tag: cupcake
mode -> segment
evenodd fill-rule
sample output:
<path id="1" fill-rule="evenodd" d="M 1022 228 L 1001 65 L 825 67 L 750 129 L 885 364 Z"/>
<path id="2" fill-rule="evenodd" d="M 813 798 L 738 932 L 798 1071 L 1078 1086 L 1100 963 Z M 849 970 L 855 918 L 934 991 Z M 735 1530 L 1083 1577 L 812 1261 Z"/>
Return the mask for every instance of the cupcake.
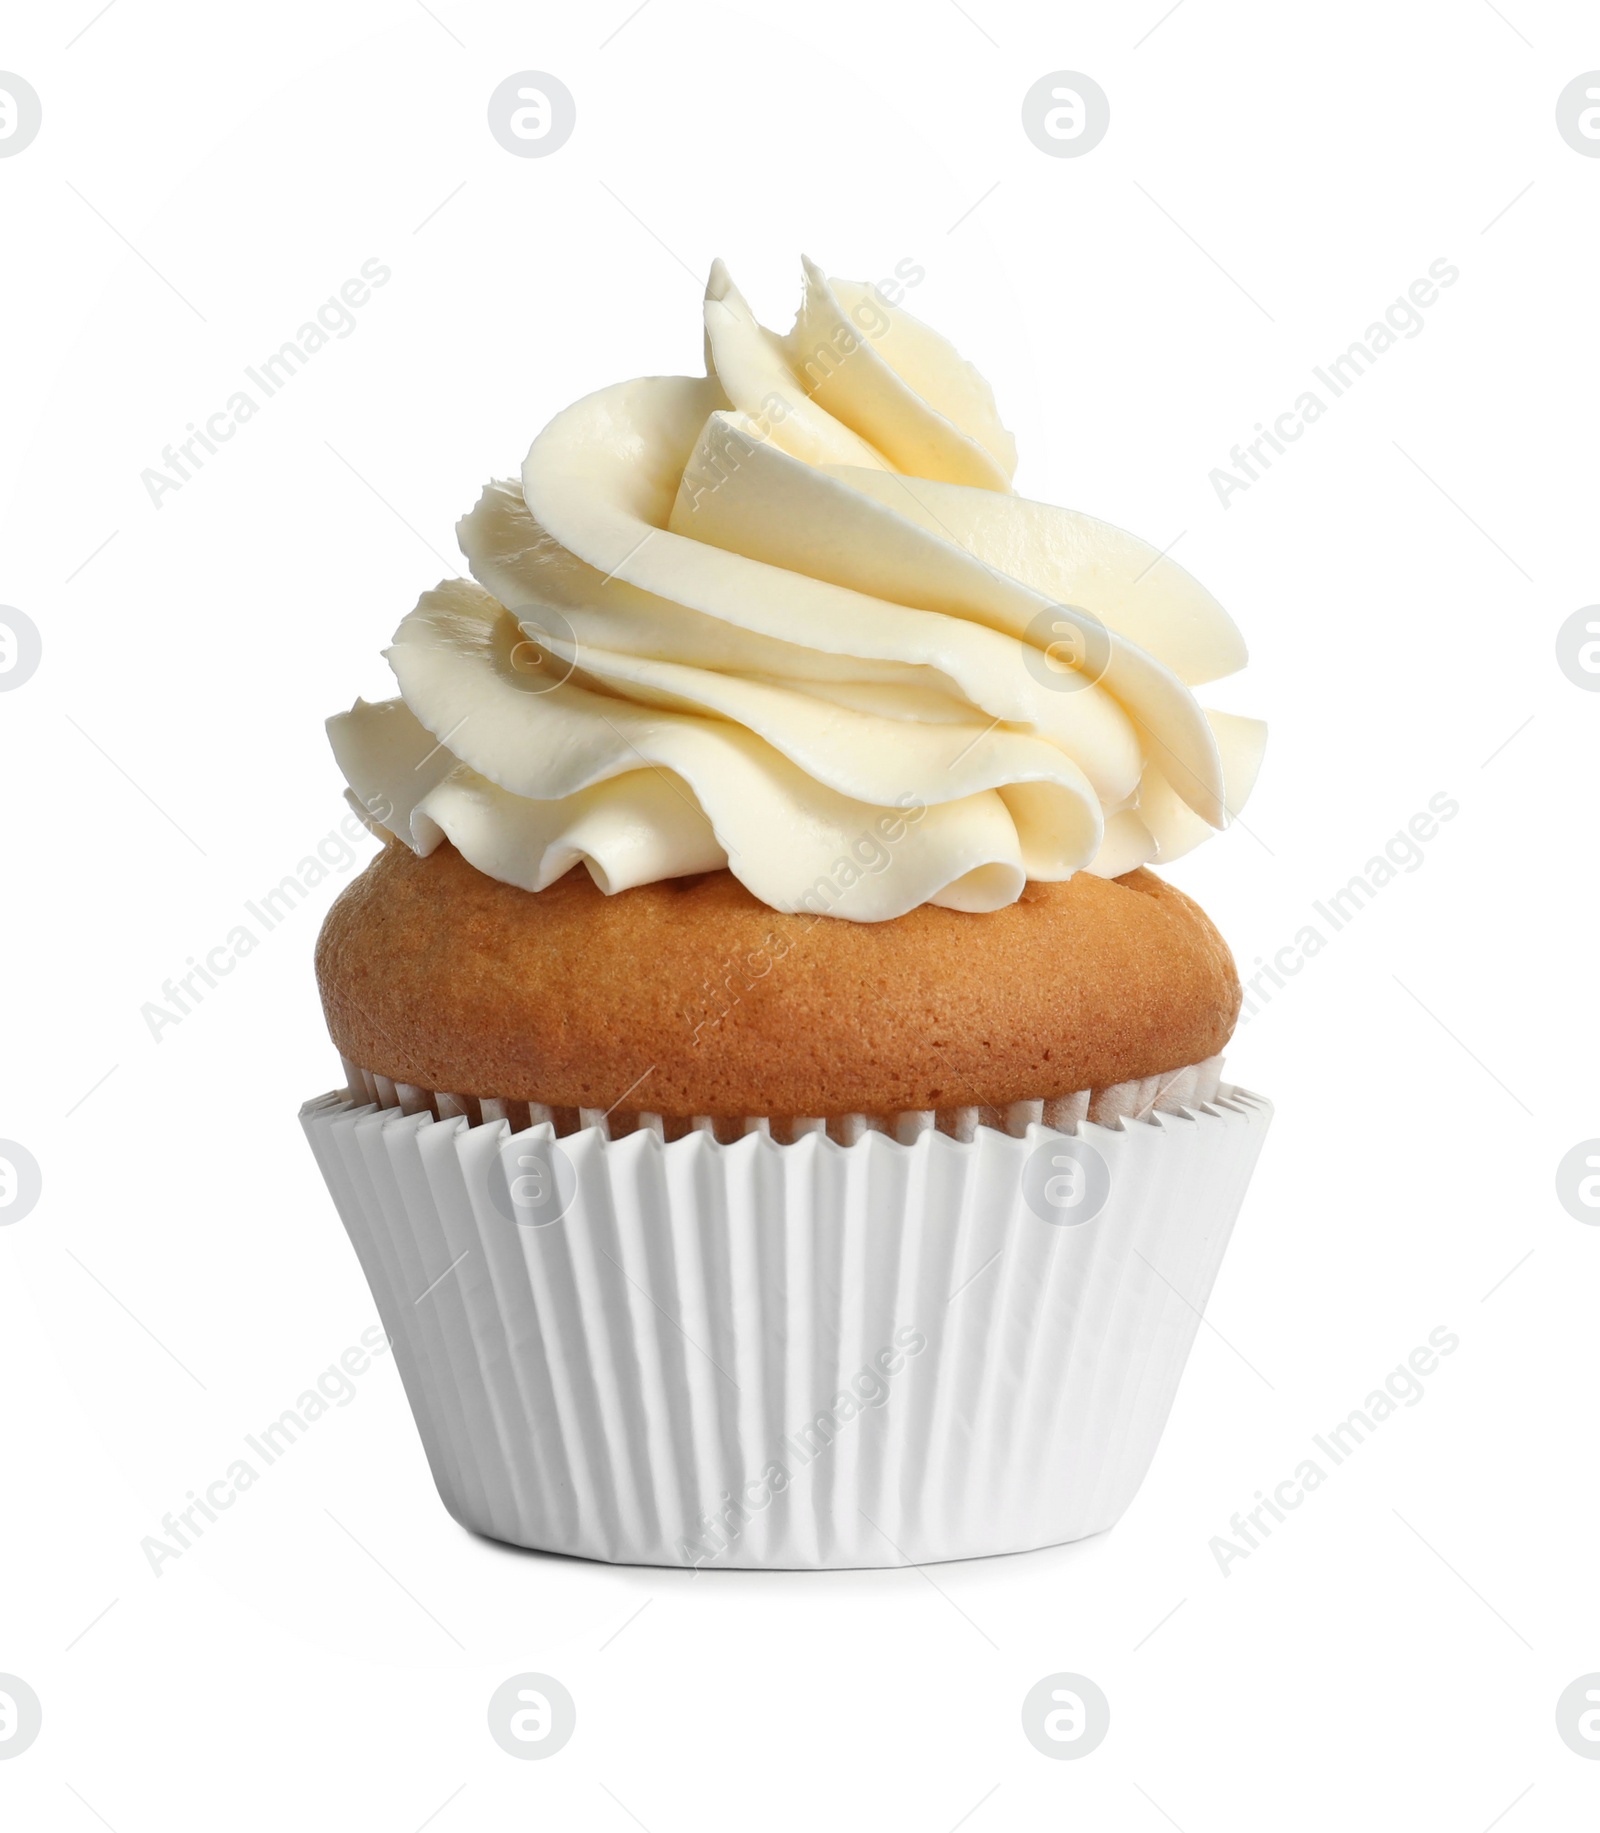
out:
<path id="1" fill-rule="evenodd" d="M 518 481 L 492 481 L 457 529 L 470 574 L 425 592 L 386 651 L 400 694 L 328 722 L 350 796 L 386 844 L 331 909 L 317 946 L 318 985 L 345 1082 L 301 1117 L 390 1336 L 440 1497 L 464 1526 L 515 1545 L 633 1563 L 803 1568 L 917 1563 L 1034 1548 L 1105 1530 L 1120 1517 L 1149 1467 L 1271 1112 L 1220 1074 L 1241 994 L 1230 951 L 1201 909 L 1153 871 L 1224 826 L 1252 789 L 1265 734 L 1258 721 L 1201 709 L 1191 690 L 1243 666 L 1245 646 L 1229 616 L 1186 571 L 1111 525 L 1014 494 L 1015 449 L 982 376 L 900 303 L 919 270 L 873 285 L 829 278 L 807 260 L 801 309 L 786 336 L 762 328 L 719 261 L 704 300 L 706 375 L 622 382 L 568 407 L 534 440 Z"/>

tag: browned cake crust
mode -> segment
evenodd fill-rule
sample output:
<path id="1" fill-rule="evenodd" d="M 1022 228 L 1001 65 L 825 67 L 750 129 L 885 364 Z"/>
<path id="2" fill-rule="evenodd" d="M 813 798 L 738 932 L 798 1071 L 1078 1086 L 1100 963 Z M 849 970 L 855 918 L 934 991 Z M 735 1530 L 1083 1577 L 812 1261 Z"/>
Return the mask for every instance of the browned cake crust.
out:
<path id="1" fill-rule="evenodd" d="M 605 897 L 581 867 L 537 894 L 483 876 L 446 843 L 425 860 L 392 842 L 333 904 L 318 940 L 315 966 L 333 1042 L 353 1064 L 426 1090 L 667 1117 L 874 1114 L 1052 1098 L 1179 1069 L 1220 1052 L 1232 1031 L 1242 999 L 1232 955 L 1202 909 L 1146 869 L 1110 881 L 1082 873 L 1063 883 L 1030 883 L 1018 904 L 977 916 L 926 906 L 892 921 L 868 924 L 774 913 L 725 871 L 651 884 Z"/>

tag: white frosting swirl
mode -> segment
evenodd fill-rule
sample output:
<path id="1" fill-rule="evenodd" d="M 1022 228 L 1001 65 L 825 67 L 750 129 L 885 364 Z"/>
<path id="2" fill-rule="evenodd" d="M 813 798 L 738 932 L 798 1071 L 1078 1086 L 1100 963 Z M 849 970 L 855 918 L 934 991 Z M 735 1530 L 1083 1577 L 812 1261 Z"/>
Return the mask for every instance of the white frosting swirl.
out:
<path id="1" fill-rule="evenodd" d="M 387 650 L 401 697 L 333 718 L 329 735 L 356 800 L 422 855 L 447 838 L 485 874 L 537 891 L 582 862 L 604 892 L 726 866 L 767 905 L 875 922 L 928 902 L 981 912 L 1015 901 L 1027 880 L 1117 874 L 1188 851 L 1244 802 L 1258 766 L 1265 732 L 1258 721 L 1200 710 L 1189 689 L 1242 667 L 1246 649 L 1229 616 L 1194 579 L 1143 541 L 1092 518 L 1012 495 L 1013 447 L 985 382 L 944 340 L 870 287 L 828 278 L 806 261 L 804 305 L 786 338 L 762 329 L 718 262 L 705 298 L 706 377 L 646 377 L 601 390 L 557 415 L 528 451 L 520 483 L 492 482 L 457 531 L 474 580 L 448 580 L 423 596 Z"/>

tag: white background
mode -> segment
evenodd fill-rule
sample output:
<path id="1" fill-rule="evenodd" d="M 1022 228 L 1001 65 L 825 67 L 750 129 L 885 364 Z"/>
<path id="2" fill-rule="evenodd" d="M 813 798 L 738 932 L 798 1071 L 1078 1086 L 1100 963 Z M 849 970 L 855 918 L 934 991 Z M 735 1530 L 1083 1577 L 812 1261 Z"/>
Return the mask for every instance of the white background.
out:
<path id="1" fill-rule="evenodd" d="M 0 1663 L 44 1700 L 43 1736 L 0 1770 L 0 1822 L 19 1828 L 595 1826 L 1099 1827 L 1553 1829 L 1593 1823 L 1600 1773 L 1556 1737 L 1557 1694 L 1600 1664 L 1594 1442 L 1600 1237 L 1557 1204 L 1556 1163 L 1600 1128 L 1593 1083 L 1596 699 L 1558 671 L 1555 631 L 1600 592 L 1594 558 L 1599 168 L 1556 134 L 1556 95 L 1600 59 L 1593 9 L 1551 0 L 1354 0 L 1334 9 L 1216 0 L 1060 7 L 987 0 L 815 5 L 494 6 L 486 0 L 233 6 L 76 3 L 7 10 L 0 59 L 40 92 L 44 131 L 0 170 L 0 595 L 43 631 L 40 672 L 0 702 L 7 866 L 1 1131 L 40 1160 L 43 1201 L 0 1237 Z M 1267 768 L 1242 826 L 1176 867 L 1252 970 L 1440 791 L 1461 813 L 1234 1041 L 1230 1070 L 1279 1112 L 1153 1472 L 1120 1526 L 1088 1544 L 919 1573 L 681 1575 L 519 1555 L 466 1535 L 439 1506 L 388 1358 L 184 1557 L 153 1576 L 140 1543 L 375 1321 L 369 1297 L 294 1118 L 335 1077 L 311 978 L 312 940 L 340 873 L 157 1043 L 139 1010 L 334 828 L 343 811 L 321 719 L 387 681 L 379 650 L 418 593 L 454 567 L 453 521 L 568 400 L 627 374 L 698 370 L 702 276 L 719 253 L 768 324 L 788 325 L 803 248 L 835 273 L 872 279 L 912 257 L 928 276 L 907 302 L 985 370 L 1022 451 L 1019 487 L 1169 541 L 1247 632 L 1254 661 L 1223 703 L 1271 720 Z M 198 476 L 154 508 L 139 477 L 372 256 L 393 280 Z M 1207 475 L 1442 256 L 1461 278 L 1265 477 L 1222 507 Z M 1461 1348 L 1271 1539 L 1223 1575 L 1208 1545 L 1440 1324 Z M 489 1693 L 526 1668 L 558 1675 L 578 1701 L 577 1736 L 550 1762 L 514 1763 L 486 1734 Z M 1020 1733 L 1022 1695 L 1060 1669 L 1090 1674 L 1111 1699 L 1111 1736 L 1086 1761 L 1047 1762 Z M 556 72 L 577 97 L 578 130 L 551 158 L 513 159 L 486 130 L 489 92 L 524 69 Z M 1041 74 L 1085 70 L 1111 97 L 1110 134 L 1084 158 L 1046 158 L 1021 131 L 1020 99 Z"/>

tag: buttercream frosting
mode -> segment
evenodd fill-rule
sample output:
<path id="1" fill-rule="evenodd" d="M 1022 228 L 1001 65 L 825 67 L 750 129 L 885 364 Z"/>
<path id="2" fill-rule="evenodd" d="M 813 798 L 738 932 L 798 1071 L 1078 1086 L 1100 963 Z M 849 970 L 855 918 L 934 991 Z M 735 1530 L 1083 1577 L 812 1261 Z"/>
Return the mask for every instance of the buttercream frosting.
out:
<path id="1" fill-rule="evenodd" d="M 981 912 L 1015 901 L 1027 880 L 1122 872 L 1179 856 L 1227 822 L 1252 789 L 1265 737 L 1260 721 L 1201 709 L 1191 690 L 1240 669 L 1245 646 L 1229 615 L 1186 571 L 1139 538 L 1091 517 L 1014 494 L 1015 449 L 985 381 L 945 340 L 872 287 L 828 277 L 806 260 L 803 306 L 787 336 L 762 328 L 719 261 L 706 288 L 704 377 L 646 377 L 601 389 L 557 415 L 530 447 L 519 479 L 491 481 L 457 530 L 472 578 L 447 580 L 422 596 L 386 651 L 400 694 L 331 719 L 332 747 L 359 806 L 421 855 L 448 839 L 485 874 L 536 891 L 581 863 L 604 892 L 725 866 L 770 907 L 868 921 L 891 919 L 924 902 Z"/>

